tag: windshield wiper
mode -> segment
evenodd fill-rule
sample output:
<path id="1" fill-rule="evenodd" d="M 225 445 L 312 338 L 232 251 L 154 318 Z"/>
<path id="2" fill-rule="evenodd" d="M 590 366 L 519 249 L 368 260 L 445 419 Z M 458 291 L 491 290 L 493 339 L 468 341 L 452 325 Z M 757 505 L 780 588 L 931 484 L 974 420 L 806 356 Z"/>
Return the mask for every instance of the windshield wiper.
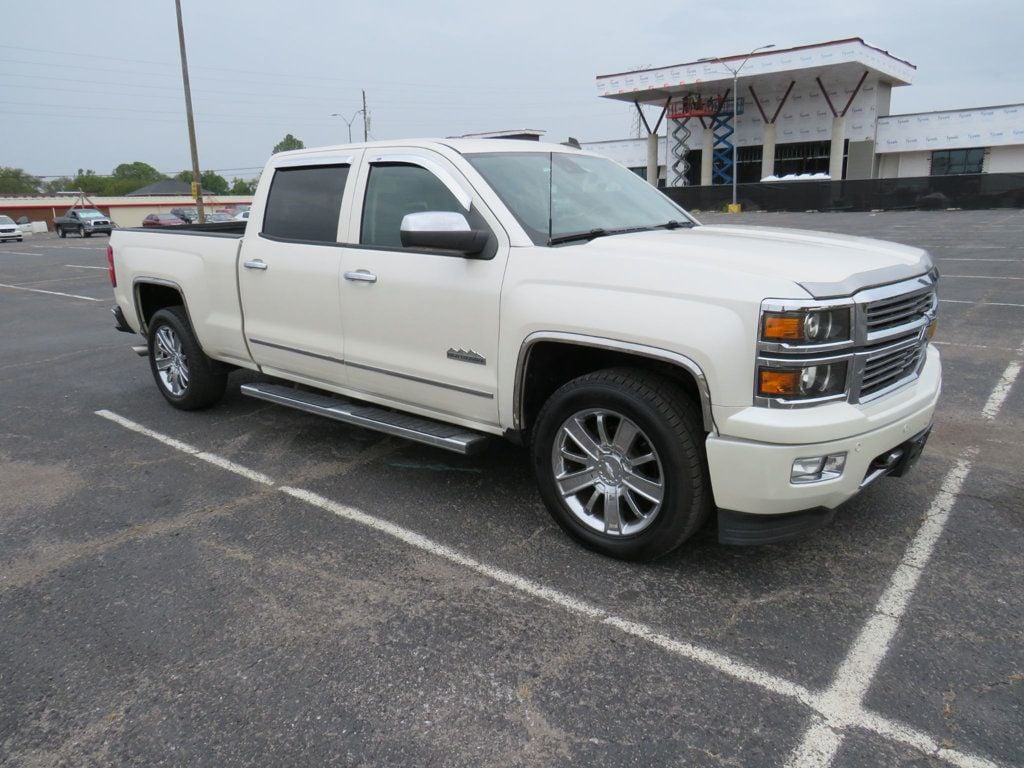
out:
<path id="1" fill-rule="evenodd" d="M 689 221 L 670 220 L 662 224 L 656 225 L 652 228 L 676 229 L 677 228 L 691 228 L 695 225 Z"/>
<path id="2" fill-rule="evenodd" d="M 548 245 L 554 245 L 571 242 L 584 241 L 588 241 L 598 237 L 605 236 L 612 233 L 603 228 L 595 228 L 584 232 L 579 232 L 556 236 L 549 238 Z"/>

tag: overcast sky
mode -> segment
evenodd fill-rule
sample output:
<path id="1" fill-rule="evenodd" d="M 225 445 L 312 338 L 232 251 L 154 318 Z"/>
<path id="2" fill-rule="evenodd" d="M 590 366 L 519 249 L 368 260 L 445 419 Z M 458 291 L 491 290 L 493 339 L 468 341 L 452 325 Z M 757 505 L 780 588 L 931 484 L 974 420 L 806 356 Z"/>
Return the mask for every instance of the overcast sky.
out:
<path id="1" fill-rule="evenodd" d="M 361 106 L 360 88 L 366 88 L 373 139 L 445 135 L 513 128 L 543 128 L 554 142 L 573 136 L 585 141 L 627 137 L 632 127 L 631 107 L 596 97 L 595 75 L 740 53 L 769 42 L 784 47 L 856 36 L 918 66 L 915 84 L 893 91 L 893 113 L 1024 102 L 1023 4 L 1018 0 L 978 0 L 972 4 L 942 0 L 864 0 L 804 2 L 737 0 L 722 3 L 526 0 L 516 2 L 376 0 L 361 2 L 294 0 L 182 0 L 202 169 L 218 169 L 224 176 L 252 177 L 284 134 L 291 132 L 311 147 L 346 141 L 347 125 L 332 112 L 351 118 Z M 81 167 L 107 174 L 120 162 L 144 161 L 169 174 L 190 166 L 173 0 L 56 1 L 4 3 L 0 44 L 0 166 L 20 167 L 37 176 L 72 175 Z M 361 117 L 355 118 L 353 137 L 362 139 Z"/>

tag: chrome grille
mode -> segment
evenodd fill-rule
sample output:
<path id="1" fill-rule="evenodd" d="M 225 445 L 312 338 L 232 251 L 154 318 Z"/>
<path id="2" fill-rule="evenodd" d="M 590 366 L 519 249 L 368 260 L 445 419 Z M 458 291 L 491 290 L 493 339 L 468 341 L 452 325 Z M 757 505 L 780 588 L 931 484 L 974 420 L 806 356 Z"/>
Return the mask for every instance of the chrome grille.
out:
<path id="1" fill-rule="evenodd" d="M 894 350 L 888 350 L 869 357 L 865 362 L 861 380 L 860 399 L 865 400 L 908 378 L 916 375 L 927 346 L 914 339 L 909 346 L 903 346 Z"/>
<path id="2" fill-rule="evenodd" d="M 897 327 L 911 323 L 922 318 L 933 309 L 935 298 L 934 290 L 928 289 L 917 293 L 878 300 L 868 303 L 865 310 L 867 332 L 870 333 Z"/>

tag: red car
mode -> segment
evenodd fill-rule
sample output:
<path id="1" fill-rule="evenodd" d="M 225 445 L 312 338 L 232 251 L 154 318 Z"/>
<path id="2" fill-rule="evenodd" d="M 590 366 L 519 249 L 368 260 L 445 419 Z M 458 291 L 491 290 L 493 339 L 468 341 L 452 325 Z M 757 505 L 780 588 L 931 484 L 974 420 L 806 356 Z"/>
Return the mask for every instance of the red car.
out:
<path id="1" fill-rule="evenodd" d="M 178 226 L 186 224 L 187 222 L 175 215 L 170 213 L 153 213 L 145 217 L 142 223 L 142 227 L 157 227 Z"/>

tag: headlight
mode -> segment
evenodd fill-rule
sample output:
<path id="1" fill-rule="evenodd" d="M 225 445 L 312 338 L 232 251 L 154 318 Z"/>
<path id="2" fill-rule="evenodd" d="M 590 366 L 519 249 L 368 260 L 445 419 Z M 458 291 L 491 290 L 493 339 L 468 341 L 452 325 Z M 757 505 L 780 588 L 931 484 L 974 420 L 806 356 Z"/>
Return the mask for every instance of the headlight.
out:
<path id="1" fill-rule="evenodd" d="M 761 341 L 788 343 L 798 345 L 827 343 L 850 340 L 851 331 L 851 312 L 849 306 L 824 310 L 808 310 L 793 312 L 764 312 L 762 318 Z"/>
<path id="2" fill-rule="evenodd" d="M 758 373 L 758 392 L 762 397 L 792 399 L 808 399 L 828 397 L 845 393 L 847 374 L 847 361 L 835 363 L 780 368 L 768 367 L 760 367 Z"/>

